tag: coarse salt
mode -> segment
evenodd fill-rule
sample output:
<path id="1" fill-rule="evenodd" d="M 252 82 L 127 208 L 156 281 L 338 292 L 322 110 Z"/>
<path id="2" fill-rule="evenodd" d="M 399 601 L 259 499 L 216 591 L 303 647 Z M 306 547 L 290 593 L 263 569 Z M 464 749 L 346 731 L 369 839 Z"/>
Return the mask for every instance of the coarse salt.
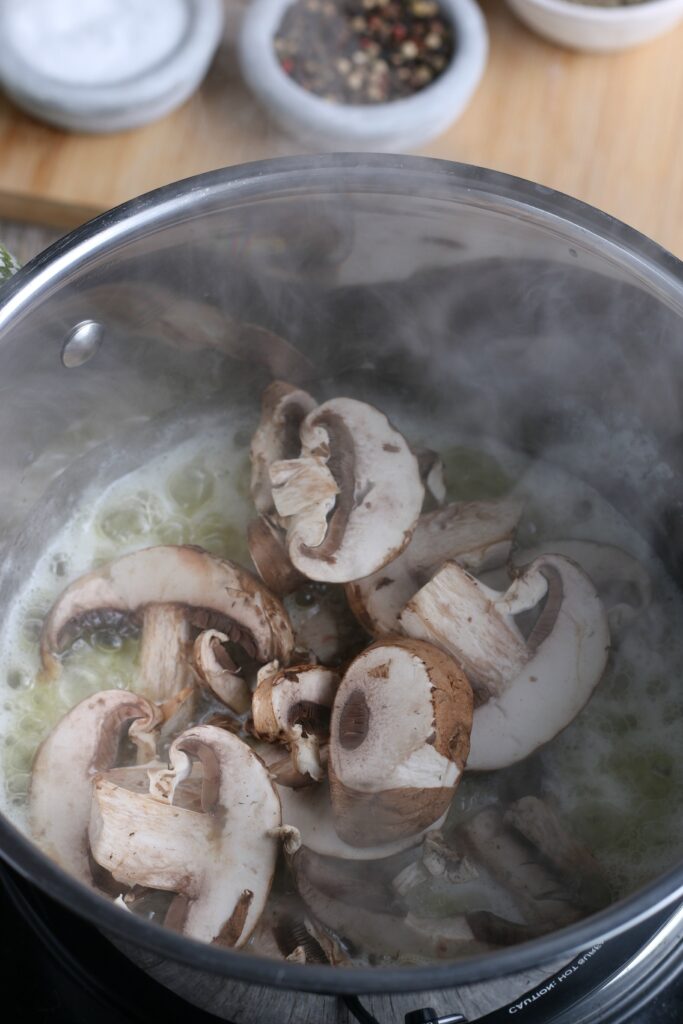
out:
<path id="1" fill-rule="evenodd" d="M 72 85 L 109 85 L 141 74 L 168 57 L 180 43 L 187 30 L 188 10 L 183 0 L 23 0 L 6 6 L 5 23 L 6 43 L 10 44 L 23 62 L 41 74 Z"/>

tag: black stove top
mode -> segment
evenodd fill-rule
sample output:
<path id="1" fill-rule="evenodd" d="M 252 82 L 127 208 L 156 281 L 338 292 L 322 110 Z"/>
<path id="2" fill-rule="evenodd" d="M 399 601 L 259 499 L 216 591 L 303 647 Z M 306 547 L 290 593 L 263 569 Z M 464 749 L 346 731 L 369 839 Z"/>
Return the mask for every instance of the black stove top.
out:
<path id="1" fill-rule="evenodd" d="M 5 1007 L 10 994 L 14 993 L 11 1015 L 4 1019 L 35 1024 L 139 1024 L 160 1021 L 169 1024 L 182 1020 L 183 1024 L 216 1024 L 218 1019 L 184 1003 L 145 975 L 121 954 L 94 929 L 66 910 L 41 895 L 37 898 L 29 886 L 3 866 L 0 870 L 0 977 Z M 683 977 L 683 972 L 628 1020 L 634 1024 L 683 1024 Z M 110 986 L 112 977 L 116 979 L 115 987 Z"/>

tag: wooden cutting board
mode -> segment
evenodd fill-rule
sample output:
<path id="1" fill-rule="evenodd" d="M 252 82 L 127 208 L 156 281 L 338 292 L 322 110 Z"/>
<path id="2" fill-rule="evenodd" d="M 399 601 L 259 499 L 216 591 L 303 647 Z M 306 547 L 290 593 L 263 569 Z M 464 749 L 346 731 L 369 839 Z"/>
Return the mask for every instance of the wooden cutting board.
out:
<path id="1" fill-rule="evenodd" d="M 483 0 L 491 36 L 491 54 L 485 77 L 470 107 L 455 126 L 420 152 L 428 155 L 484 165 L 519 175 L 575 195 L 625 220 L 683 257 L 683 27 L 638 50 L 607 56 L 576 54 L 545 43 L 518 23 L 500 0 Z M 304 151 L 275 128 L 241 84 L 230 42 L 235 26 L 235 17 L 228 20 L 227 38 L 202 89 L 178 111 L 145 128 L 109 136 L 68 135 L 36 122 L 0 98 L 0 215 L 68 228 L 130 197 L 166 183 L 224 165 Z"/>

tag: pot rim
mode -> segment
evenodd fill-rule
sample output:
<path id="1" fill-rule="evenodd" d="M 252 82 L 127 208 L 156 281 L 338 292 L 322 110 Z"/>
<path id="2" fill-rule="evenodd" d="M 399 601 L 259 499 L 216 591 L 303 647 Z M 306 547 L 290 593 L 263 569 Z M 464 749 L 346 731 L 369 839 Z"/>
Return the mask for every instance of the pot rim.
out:
<path id="1" fill-rule="evenodd" d="M 36 257 L 0 289 L 0 341 L 28 313 L 35 298 L 51 292 L 78 267 L 91 261 L 97 253 L 115 248 L 171 218 L 175 224 L 190 219 L 207 198 L 223 200 L 225 205 L 243 198 L 270 195 L 279 187 L 310 193 L 312 184 L 327 185 L 327 193 L 339 194 L 342 186 L 413 194 L 470 203 L 546 224 L 581 244 L 593 239 L 591 250 L 620 265 L 627 265 L 683 317 L 683 263 L 657 243 L 605 213 L 556 191 L 500 172 L 431 158 L 369 154 L 338 154 L 266 160 L 209 172 L 161 188 L 127 202 L 77 228 Z M 0 854 L 19 874 L 90 923 L 124 941 L 203 971 L 271 987 L 329 994 L 358 994 L 420 991 L 449 988 L 503 976 L 548 963 L 612 937 L 683 898 L 683 862 L 654 881 L 598 913 L 544 937 L 501 950 L 449 962 L 417 967 L 345 968 L 287 963 L 198 942 L 125 912 L 60 869 L 0 813 Z"/>

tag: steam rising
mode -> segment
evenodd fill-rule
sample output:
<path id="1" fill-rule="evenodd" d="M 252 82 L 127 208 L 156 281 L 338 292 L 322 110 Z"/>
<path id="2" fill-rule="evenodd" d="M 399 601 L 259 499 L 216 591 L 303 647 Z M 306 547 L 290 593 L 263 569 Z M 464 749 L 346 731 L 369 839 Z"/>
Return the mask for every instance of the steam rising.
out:
<path id="1" fill-rule="evenodd" d="M 0 348 L 0 372 L 17 383 L 0 407 L 0 436 L 13 439 L 0 450 L 3 502 L 0 512 L 8 540 L 0 590 L 6 609 L 3 638 L 5 759 L 33 715 L 35 743 L 63 709 L 97 681 L 91 670 L 70 676 L 54 705 L 32 685 L 32 652 L 40 616 L 60 588 L 94 560 L 157 541 L 184 516 L 171 506 L 170 481 L 191 450 L 205 450 L 215 501 L 231 495 L 270 368 L 255 361 L 240 329 L 248 322 L 278 333 L 307 357 L 293 361 L 293 375 L 321 400 L 341 393 L 375 402 L 413 442 L 451 454 L 451 497 L 457 498 L 463 450 L 476 452 L 482 466 L 492 464 L 527 505 L 521 541 L 529 545 L 546 536 L 578 537 L 620 545 L 641 559 L 653 575 L 656 601 L 620 638 L 607 678 L 586 711 L 553 745 L 514 772 L 483 781 L 466 777 L 454 805 L 454 818 L 516 789 L 548 794 L 597 854 L 622 893 L 670 866 L 682 851 L 679 676 L 683 670 L 683 608 L 677 587 L 683 532 L 681 475 L 681 329 L 666 282 L 612 253 L 607 261 L 590 252 L 580 229 L 535 225 L 504 213 L 453 202 L 449 183 L 423 168 L 414 188 L 394 169 L 356 174 L 351 160 L 337 175 L 333 196 L 316 168 L 293 173 L 268 203 L 207 194 L 201 201 L 207 219 L 170 225 L 138 248 L 122 246 L 102 261 L 94 257 L 80 281 L 38 306 Z M 84 370 L 66 373 L 56 362 L 63 331 L 86 315 L 104 320 L 108 341 Z M 123 501 L 139 530 L 104 544 L 101 525 Z M 216 509 L 216 532 L 243 529 L 244 506 Z M 114 686 L 127 684 L 135 652 L 126 647 L 111 667 Z M 21 807 L 10 802 L 26 785 L 28 753 L 7 810 L 20 821 Z M 203 543 L 189 527 L 176 537 Z M 215 551 L 233 555 L 222 536 Z"/>

